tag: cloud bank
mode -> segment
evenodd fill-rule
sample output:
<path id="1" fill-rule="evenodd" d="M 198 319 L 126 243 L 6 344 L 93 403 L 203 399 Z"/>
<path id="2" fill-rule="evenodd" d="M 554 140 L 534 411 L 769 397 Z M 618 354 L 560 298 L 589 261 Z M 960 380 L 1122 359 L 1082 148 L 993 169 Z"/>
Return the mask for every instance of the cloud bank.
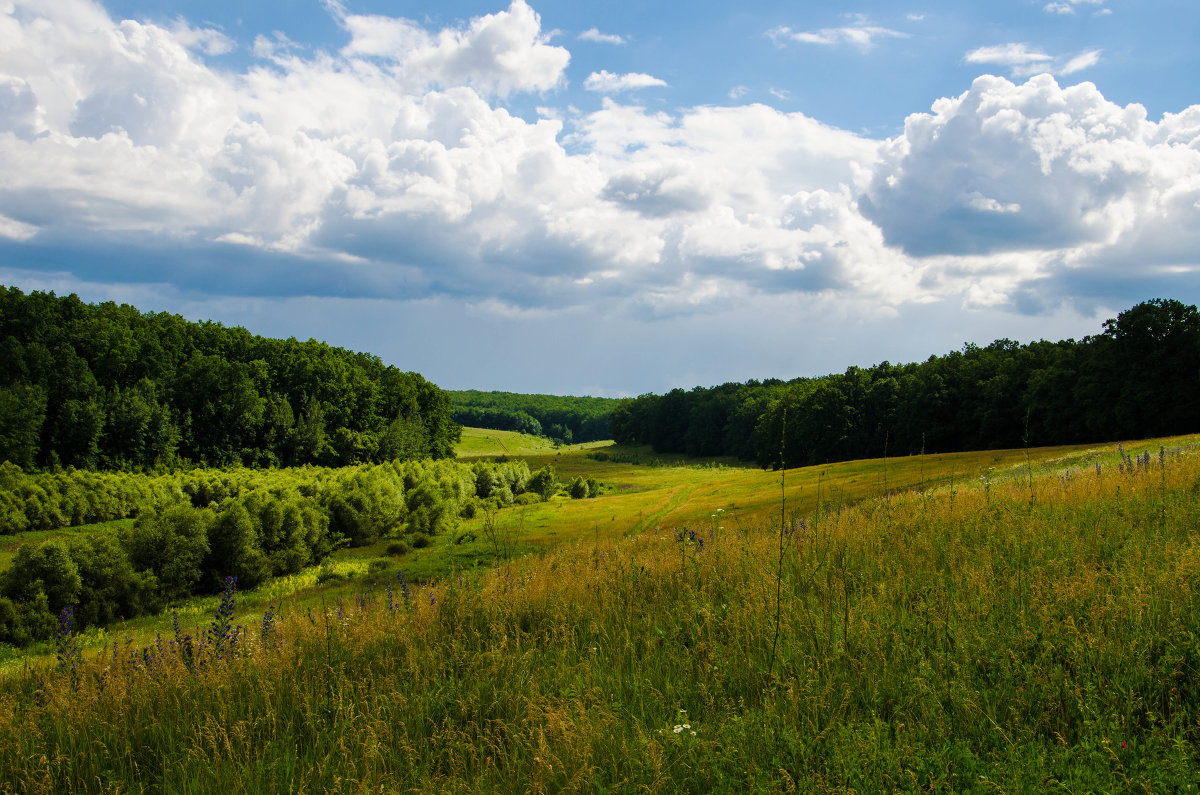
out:
<path id="1" fill-rule="evenodd" d="M 693 314 L 724 303 L 793 296 L 886 308 L 961 296 L 968 304 L 1040 310 L 1085 295 L 1121 295 L 1131 277 L 1195 285 L 1200 251 L 1200 105 L 1152 121 L 1139 105 L 1114 105 L 1089 83 L 1063 87 L 1047 71 L 1067 75 L 1078 69 L 1022 44 L 974 51 L 967 62 L 1004 66 L 1024 82 L 982 75 L 965 91 L 906 119 L 902 135 L 875 140 L 760 104 L 656 110 L 606 97 L 595 113 L 527 121 L 504 109 L 505 97 L 549 93 L 564 85 L 570 52 L 549 42 L 537 15 L 523 0 L 454 28 L 433 31 L 403 18 L 355 15 L 329 5 L 348 42 L 335 52 L 305 53 L 283 38 L 255 42 L 256 65 L 238 74 L 210 67 L 204 59 L 233 45 L 218 31 L 116 20 L 88 0 L 13 1 L 0 9 L 0 246 L 8 262 L 73 264 L 82 279 L 187 283 L 216 294 L 456 300 L 494 314 L 567 311 L 597 305 L 649 319 Z M 863 26 L 787 36 L 795 41 L 866 46 L 895 32 Z M 587 78 L 594 90 L 609 93 L 665 83 L 648 75 L 599 72 Z"/>

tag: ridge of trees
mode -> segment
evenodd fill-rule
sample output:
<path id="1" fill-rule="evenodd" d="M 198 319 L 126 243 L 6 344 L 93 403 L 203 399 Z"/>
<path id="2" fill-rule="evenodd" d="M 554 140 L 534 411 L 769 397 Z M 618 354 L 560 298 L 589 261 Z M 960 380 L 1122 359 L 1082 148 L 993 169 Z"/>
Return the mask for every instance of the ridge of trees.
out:
<path id="1" fill-rule="evenodd" d="M 563 396 L 540 394 L 524 394 L 498 391 L 448 390 L 453 406 L 452 420 L 462 425 L 499 430 L 509 430 L 545 436 L 567 443 L 576 443 L 610 439 L 609 417 L 613 408 L 621 403 L 621 399 L 584 396 Z"/>
<path id="2" fill-rule="evenodd" d="M 776 468 L 782 460 L 788 467 L 893 455 L 1080 443 L 1181 434 L 1200 430 L 1200 319 L 1196 306 L 1165 298 L 1139 303 L 1104 323 L 1101 333 L 1078 341 L 1018 343 L 1004 338 L 982 347 L 973 344 L 920 363 L 894 365 L 887 362 L 815 378 L 755 381 L 645 395 L 619 403 L 611 414 L 612 437 L 620 444 L 650 444 L 656 452 L 708 456 L 731 456 Z"/>
<path id="3" fill-rule="evenodd" d="M 317 465 L 334 466 L 399 459 L 451 457 L 461 429 L 452 419 L 449 395 L 419 375 L 384 365 L 378 357 L 308 340 L 266 338 L 214 322 L 194 323 L 171 313 L 142 313 L 130 305 L 113 303 L 85 304 L 74 294 L 64 297 L 0 286 L 0 458 L 27 469 L 66 466 L 107 469 L 141 469 L 182 464 L 269 466 Z"/>

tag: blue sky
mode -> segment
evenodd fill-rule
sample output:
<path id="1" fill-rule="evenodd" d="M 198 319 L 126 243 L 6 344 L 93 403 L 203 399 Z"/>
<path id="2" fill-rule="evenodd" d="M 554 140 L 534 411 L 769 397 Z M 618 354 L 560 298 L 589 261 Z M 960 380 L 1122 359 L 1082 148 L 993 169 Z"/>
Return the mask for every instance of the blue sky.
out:
<path id="1" fill-rule="evenodd" d="M 1153 296 L 1200 302 L 1200 47 L 1200 3 L 1116 0 L 800 3 L 381 2 L 278 0 L 252 3 L 59 0 L 12 0 L 0 6 L 0 282 L 237 324 L 269 336 L 314 337 L 381 356 L 447 387 L 617 395 L 756 378 L 823 374 L 853 365 L 918 360 L 976 341 L 1081 337 L 1124 308 Z"/>

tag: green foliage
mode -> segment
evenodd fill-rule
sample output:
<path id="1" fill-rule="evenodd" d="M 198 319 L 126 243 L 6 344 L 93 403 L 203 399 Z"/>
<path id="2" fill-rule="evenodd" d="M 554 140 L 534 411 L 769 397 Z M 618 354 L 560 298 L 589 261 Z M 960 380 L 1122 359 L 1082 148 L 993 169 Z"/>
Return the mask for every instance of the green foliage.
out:
<path id="1" fill-rule="evenodd" d="M 471 427 L 518 431 L 538 435 L 543 434 L 566 443 L 596 441 L 610 438 L 609 414 L 620 404 L 619 399 L 464 390 L 449 392 L 454 408 L 453 419 L 460 424 Z"/>
<path id="2" fill-rule="evenodd" d="M 236 577 L 240 587 L 248 589 L 255 587 L 271 575 L 271 563 L 263 552 L 258 530 L 259 522 L 254 521 L 244 505 L 239 501 L 230 501 L 215 517 L 207 531 L 209 550 L 203 561 L 204 581 L 203 589 L 210 592 L 218 591 L 228 576 Z"/>
<path id="3" fill-rule="evenodd" d="M 496 484 L 496 492 L 512 500 L 511 487 L 523 488 L 530 474 L 522 462 L 464 464 L 450 461 L 395 461 L 387 464 L 328 469 L 321 468 L 194 470 L 158 475 L 69 471 L 28 475 L 11 463 L 0 464 L 0 520 L 5 531 L 45 530 L 136 515 L 136 519 L 117 536 L 79 536 L 64 546 L 60 541 L 22 545 L 9 569 L 0 574 L 0 596 L 8 599 L 15 611 L 4 642 L 28 644 L 52 631 L 57 611 L 69 604 L 76 605 L 75 621 L 82 628 L 155 612 L 170 603 L 195 594 L 218 593 L 230 575 L 247 591 L 275 576 L 290 575 L 323 562 L 342 542 L 364 547 L 387 535 L 408 538 L 414 547 L 456 527 L 461 515 L 476 507 L 479 482 Z M 396 540 L 397 554 L 406 553 L 410 545 Z"/>
<path id="4" fill-rule="evenodd" d="M 141 313 L 127 305 L 85 305 L 76 298 L 0 287 L 0 457 L 26 469 L 62 466 L 144 470 L 184 461 L 214 465 L 280 466 L 308 463 L 342 465 L 426 457 L 450 458 L 461 428 L 451 419 L 450 396 L 418 375 L 386 366 L 376 357 L 309 341 L 267 339 L 213 323 L 190 323 L 175 315 Z"/>
<path id="5" fill-rule="evenodd" d="M 78 570 L 81 586 L 73 604 L 77 605 L 74 616 L 77 626 L 102 626 L 117 620 L 133 617 L 156 610 L 158 582 L 152 573 L 135 571 L 132 561 L 115 538 L 105 535 L 71 539 L 68 545 L 69 553 Z"/>
<path id="6" fill-rule="evenodd" d="M 57 613 L 63 608 L 77 603 L 82 586 L 79 569 L 64 545 L 56 541 L 50 541 L 36 547 L 29 545 L 22 546 L 18 551 L 11 566 L 0 575 L 0 594 L 15 601 L 34 602 L 39 594 L 45 595 L 48 610 L 52 613 Z"/>
<path id="7" fill-rule="evenodd" d="M 146 514 L 141 516 L 130 530 L 122 533 L 121 540 L 134 569 L 155 576 L 158 586 L 158 595 L 163 601 L 168 602 L 188 596 L 195 591 L 205 572 L 204 562 L 210 551 L 209 529 L 216 519 L 212 510 L 180 505 L 169 509 L 160 516 Z"/>
<path id="8" fill-rule="evenodd" d="M 402 482 L 388 466 L 370 470 L 358 470 L 344 479 L 328 504 L 331 531 L 342 535 L 354 546 L 362 546 L 371 543 L 380 537 L 398 529 L 410 510 L 406 503 Z"/>
<path id="9" fill-rule="evenodd" d="M 537 494 L 544 501 L 558 493 L 560 487 L 554 467 L 548 464 L 535 472 L 530 478 L 526 487 L 529 492 Z"/>
<path id="10" fill-rule="evenodd" d="M 617 405 L 611 415 L 613 439 L 625 445 L 650 444 L 657 453 L 679 453 L 694 456 L 731 456 L 778 468 L 781 456 L 787 466 L 938 452 L 1009 448 L 1172 435 L 1200 430 L 1200 315 L 1195 307 L 1160 299 L 1137 305 L 1104 324 L 1103 334 L 1080 341 L 1017 343 L 1002 338 L 984 347 L 973 345 L 921 363 L 894 365 L 887 362 L 812 379 L 755 381 L 642 396 Z"/>
<path id="11" fill-rule="evenodd" d="M 574 499 L 585 499 L 590 496 L 589 485 L 589 481 L 581 476 L 577 476 L 572 481 L 568 489 L 570 496 Z"/>

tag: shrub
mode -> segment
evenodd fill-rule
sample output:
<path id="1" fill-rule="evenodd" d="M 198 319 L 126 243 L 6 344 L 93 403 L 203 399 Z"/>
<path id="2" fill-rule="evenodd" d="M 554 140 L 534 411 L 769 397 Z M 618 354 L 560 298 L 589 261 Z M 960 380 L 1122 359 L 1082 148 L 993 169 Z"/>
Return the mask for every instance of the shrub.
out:
<path id="1" fill-rule="evenodd" d="M 395 541 L 388 544 L 385 550 L 386 554 L 397 557 L 407 554 L 410 550 L 408 545 L 402 541 Z"/>
<path id="2" fill-rule="evenodd" d="M 417 549 L 427 548 L 431 543 L 430 537 L 424 533 L 414 533 L 411 539 L 412 548 Z"/>
<path id="3" fill-rule="evenodd" d="M 578 476 L 572 480 L 569 489 L 569 494 L 574 499 L 586 499 L 589 495 L 589 486 L 588 481 Z"/>
<path id="4" fill-rule="evenodd" d="M 514 504 L 523 506 L 543 502 L 542 498 L 538 493 L 532 492 L 526 492 L 517 496 L 514 501 Z"/>
<path id="5" fill-rule="evenodd" d="M 558 492 L 559 488 L 555 470 L 552 465 L 547 464 L 532 475 L 527 483 L 526 490 L 540 495 L 544 501 Z"/>
<path id="6" fill-rule="evenodd" d="M 330 567 L 322 567 L 317 574 L 317 584 L 324 584 L 334 582 L 341 582 L 347 579 L 346 575 Z"/>

